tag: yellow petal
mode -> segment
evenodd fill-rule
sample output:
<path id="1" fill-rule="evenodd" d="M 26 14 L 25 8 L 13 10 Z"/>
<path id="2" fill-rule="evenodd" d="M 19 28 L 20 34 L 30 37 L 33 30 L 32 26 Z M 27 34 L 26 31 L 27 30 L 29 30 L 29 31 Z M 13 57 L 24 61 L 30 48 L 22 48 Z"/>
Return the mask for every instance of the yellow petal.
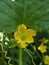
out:
<path id="1" fill-rule="evenodd" d="M 26 42 L 29 43 L 33 43 L 34 42 L 34 38 L 30 37 L 26 39 Z"/>
<path id="2" fill-rule="evenodd" d="M 17 41 L 20 37 L 18 32 L 14 32 L 14 36 Z"/>
<path id="3" fill-rule="evenodd" d="M 26 33 L 30 36 L 36 36 L 36 31 L 31 29 L 27 29 Z"/>
<path id="4" fill-rule="evenodd" d="M 27 48 L 25 47 L 29 45 L 25 43 L 20 43 L 20 46 L 23 48 Z"/>
<path id="5" fill-rule="evenodd" d="M 25 33 L 25 32 L 27 28 L 24 24 L 22 24 L 18 26 L 18 31 L 20 34 Z"/>
<path id="6" fill-rule="evenodd" d="M 21 37 L 18 41 L 18 43 L 26 43 L 26 41 L 21 40 Z"/>

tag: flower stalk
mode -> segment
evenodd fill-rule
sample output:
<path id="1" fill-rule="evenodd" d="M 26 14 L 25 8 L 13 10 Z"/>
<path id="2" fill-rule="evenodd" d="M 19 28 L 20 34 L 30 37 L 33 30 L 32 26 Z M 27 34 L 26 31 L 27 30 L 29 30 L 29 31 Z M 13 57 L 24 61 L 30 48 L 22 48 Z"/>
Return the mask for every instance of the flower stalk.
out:
<path id="1" fill-rule="evenodd" d="M 22 49 L 19 45 L 19 65 L 22 65 Z"/>

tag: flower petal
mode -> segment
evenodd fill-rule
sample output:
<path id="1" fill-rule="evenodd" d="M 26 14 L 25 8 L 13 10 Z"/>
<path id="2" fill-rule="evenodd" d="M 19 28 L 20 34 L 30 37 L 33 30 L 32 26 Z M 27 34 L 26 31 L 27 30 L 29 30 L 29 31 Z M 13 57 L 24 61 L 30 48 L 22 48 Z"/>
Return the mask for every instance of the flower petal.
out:
<path id="1" fill-rule="evenodd" d="M 33 43 L 34 42 L 34 38 L 30 37 L 28 38 L 27 38 L 26 42 L 29 43 Z"/>
<path id="2" fill-rule="evenodd" d="M 25 47 L 29 45 L 25 43 L 20 43 L 20 46 L 23 48 L 27 48 Z"/>
<path id="3" fill-rule="evenodd" d="M 20 37 L 17 43 L 26 43 L 26 39 L 25 41 L 21 40 L 21 39 Z"/>
<path id="4" fill-rule="evenodd" d="M 14 32 L 14 36 L 16 40 L 19 40 L 20 37 L 18 32 Z"/>
<path id="5" fill-rule="evenodd" d="M 20 34 L 25 33 L 25 32 L 27 28 L 24 24 L 22 24 L 18 26 L 18 31 Z"/>
<path id="6" fill-rule="evenodd" d="M 27 29 L 26 33 L 30 36 L 36 36 L 36 31 L 31 29 Z"/>

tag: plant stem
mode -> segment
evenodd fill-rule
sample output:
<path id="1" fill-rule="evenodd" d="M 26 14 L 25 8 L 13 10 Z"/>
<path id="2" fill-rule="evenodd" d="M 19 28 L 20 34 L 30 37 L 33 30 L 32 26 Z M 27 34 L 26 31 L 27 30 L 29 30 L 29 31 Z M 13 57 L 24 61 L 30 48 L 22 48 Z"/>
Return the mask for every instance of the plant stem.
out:
<path id="1" fill-rule="evenodd" d="M 24 49 L 28 54 L 30 57 L 32 61 L 33 65 L 36 65 L 34 61 L 32 56 L 27 49 Z"/>
<path id="2" fill-rule="evenodd" d="M 29 45 L 34 49 L 34 50 L 37 54 L 39 58 L 41 59 L 42 62 L 42 58 L 38 52 L 35 46 L 35 49 L 32 47 L 32 44 Z M 36 50 L 35 49 L 36 49 Z"/>
<path id="3" fill-rule="evenodd" d="M 19 45 L 19 65 L 22 65 L 22 49 Z"/>
<path id="4" fill-rule="evenodd" d="M 36 52 L 38 56 L 41 60 L 42 61 L 43 60 L 41 56 L 40 55 L 36 49 Z"/>

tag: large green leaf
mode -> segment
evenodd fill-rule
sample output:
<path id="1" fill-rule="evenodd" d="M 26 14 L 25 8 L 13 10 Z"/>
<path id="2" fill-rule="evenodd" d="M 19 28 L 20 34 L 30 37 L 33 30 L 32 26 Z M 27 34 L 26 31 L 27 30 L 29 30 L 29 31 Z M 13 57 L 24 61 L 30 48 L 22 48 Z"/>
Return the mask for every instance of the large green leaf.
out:
<path id="1" fill-rule="evenodd" d="M 0 29 L 9 33 L 10 33 L 16 30 L 16 29 L 18 25 L 23 23 L 24 24 L 25 24 L 29 27 L 33 29 L 40 30 L 45 29 L 43 30 L 48 30 L 49 28 L 49 0 L 15 0 L 14 2 L 11 0 L 0 0 Z"/>

